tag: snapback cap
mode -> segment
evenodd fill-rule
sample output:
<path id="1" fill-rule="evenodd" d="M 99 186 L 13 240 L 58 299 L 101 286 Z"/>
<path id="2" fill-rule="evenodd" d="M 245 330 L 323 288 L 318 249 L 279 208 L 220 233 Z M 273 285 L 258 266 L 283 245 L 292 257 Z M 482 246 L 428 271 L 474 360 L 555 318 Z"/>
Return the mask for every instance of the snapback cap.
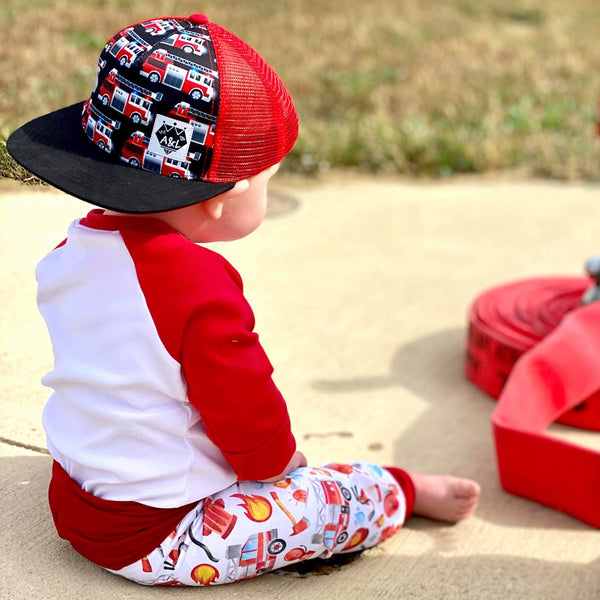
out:
<path id="1" fill-rule="evenodd" d="M 294 145 L 298 132 L 298 120 L 292 99 L 280 79 L 255 51 L 233 34 L 198 13 L 186 18 L 166 17 L 142 22 L 123 29 L 109 40 L 99 58 L 96 84 L 89 99 L 35 119 L 14 132 L 7 141 L 8 151 L 20 164 L 45 181 L 72 195 L 101 207 L 128 213 L 160 212 L 194 204 L 230 190 L 236 182 L 253 176 L 281 161 Z"/>

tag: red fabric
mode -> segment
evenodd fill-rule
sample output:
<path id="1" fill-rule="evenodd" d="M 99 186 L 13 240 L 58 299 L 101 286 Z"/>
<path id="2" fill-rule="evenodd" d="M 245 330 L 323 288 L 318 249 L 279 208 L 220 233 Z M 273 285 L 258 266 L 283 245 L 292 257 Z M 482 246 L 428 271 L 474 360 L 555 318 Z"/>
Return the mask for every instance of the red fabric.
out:
<path id="1" fill-rule="evenodd" d="M 233 303 L 222 303 L 212 316 L 200 311 L 192 320 L 184 333 L 182 349 L 182 364 L 191 366 L 183 370 L 189 385 L 188 396 L 191 403 L 198 409 L 209 437 L 220 449 L 240 480 L 252 480 L 267 479 L 283 472 L 296 448 L 285 403 L 271 378 L 272 368 L 252 329 L 253 319 L 250 311 L 245 305 Z M 198 338 L 206 342 L 200 345 L 193 342 Z"/>
<path id="2" fill-rule="evenodd" d="M 298 134 L 298 119 L 291 97 L 278 77 L 256 52 L 233 34 L 213 23 L 206 23 L 214 46 L 219 72 L 220 91 L 219 106 L 212 157 L 209 170 L 203 180 L 214 182 L 238 181 L 252 176 L 279 162 L 292 149 Z"/>
<path id="3" fill-rule="evenodd" d="M 415 499 L 415 487 L 412 479 L 409 473 L 397 467 L 383 467 L 392 474 L 400 486 L 406 499 L 406 512 L 405 519 L 411 516 L 413 512 Z"/>
<path id="4" fill-rule="evenodd" d="M 600 453 L 547 435 L 544 430 L 560 416 L 600 389 L 600 370 L 597 365 L 600 354 L 600 303 L 594 303 L 573 311 L 566 316 L 557 328 L 523 356 L 516 364 L 500 397 L 492 418 L 501 483 L 506 491 L 528 498 L 562 511 L 596 527 L 600 527 Z"/>
<path id="5" fill-rule="evenodd" d="M 84 491 L 55 460 L 52 470 L 52 477 L 49 489 L 49 500 L 54 521 L 58 534 L 65 539 L 83 556 L 102 567 L 118 570 L 136 561 L 150 553 L 164 540 L 196 503 L 172 509 L 161 509 L 147 506 L 134 502 L 122 502 L 102 500 Z"/>

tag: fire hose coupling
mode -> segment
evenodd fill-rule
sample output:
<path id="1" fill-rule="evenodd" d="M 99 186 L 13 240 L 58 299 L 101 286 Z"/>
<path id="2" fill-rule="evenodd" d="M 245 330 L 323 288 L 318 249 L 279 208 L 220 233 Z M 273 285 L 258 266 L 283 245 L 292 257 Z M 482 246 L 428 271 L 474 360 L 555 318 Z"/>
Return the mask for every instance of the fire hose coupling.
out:
<path id="1" fill-rule="evenodd" d="M 595 255 L 587 260 L 585 267 L 585 271 L 590 278 L 594 280 L 594 285 L 586 290 L 582 298 L 582 303 L 587 305 L 600 299 L 600 255 Z"/>

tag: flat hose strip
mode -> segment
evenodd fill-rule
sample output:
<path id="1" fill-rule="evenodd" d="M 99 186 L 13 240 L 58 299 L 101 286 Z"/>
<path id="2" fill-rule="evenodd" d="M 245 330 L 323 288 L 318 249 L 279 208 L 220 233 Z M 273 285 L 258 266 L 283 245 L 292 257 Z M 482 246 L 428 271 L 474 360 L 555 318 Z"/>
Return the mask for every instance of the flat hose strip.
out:
<path id="1" fill-rule="evenodd" d="M 468 378 L 485 392 L 499 400 L 492 419 L 500 481 L 507 492 L 530 499 L 566 513 L 600 529 L 600 453 L 548 435 L 545 430 L 554 422 L 600 432 L 600 301 L 582 306 L 581 297 L 592 281 L 586 277 L 568 278 L 539 278 L 515 282 L 488 290 L 475 299 L 470 309 L 465 371 Z"/>

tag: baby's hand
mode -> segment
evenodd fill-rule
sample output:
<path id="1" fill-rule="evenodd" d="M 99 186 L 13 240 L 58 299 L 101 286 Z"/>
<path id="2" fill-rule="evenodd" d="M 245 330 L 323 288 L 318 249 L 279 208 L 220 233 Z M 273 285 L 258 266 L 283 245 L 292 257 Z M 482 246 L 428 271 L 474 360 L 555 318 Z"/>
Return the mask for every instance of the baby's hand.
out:
<path id="1" fill-rule="evenodd" d="M 280 475 L 267 479 L 259 481 L 267 483 L 279 481 L 285 478 L 286 475 L 301 467 L 307 467 L 307 460 L 304 454 L 299 451 L 295 451 L 291 459 L 288 464 Z"/>

